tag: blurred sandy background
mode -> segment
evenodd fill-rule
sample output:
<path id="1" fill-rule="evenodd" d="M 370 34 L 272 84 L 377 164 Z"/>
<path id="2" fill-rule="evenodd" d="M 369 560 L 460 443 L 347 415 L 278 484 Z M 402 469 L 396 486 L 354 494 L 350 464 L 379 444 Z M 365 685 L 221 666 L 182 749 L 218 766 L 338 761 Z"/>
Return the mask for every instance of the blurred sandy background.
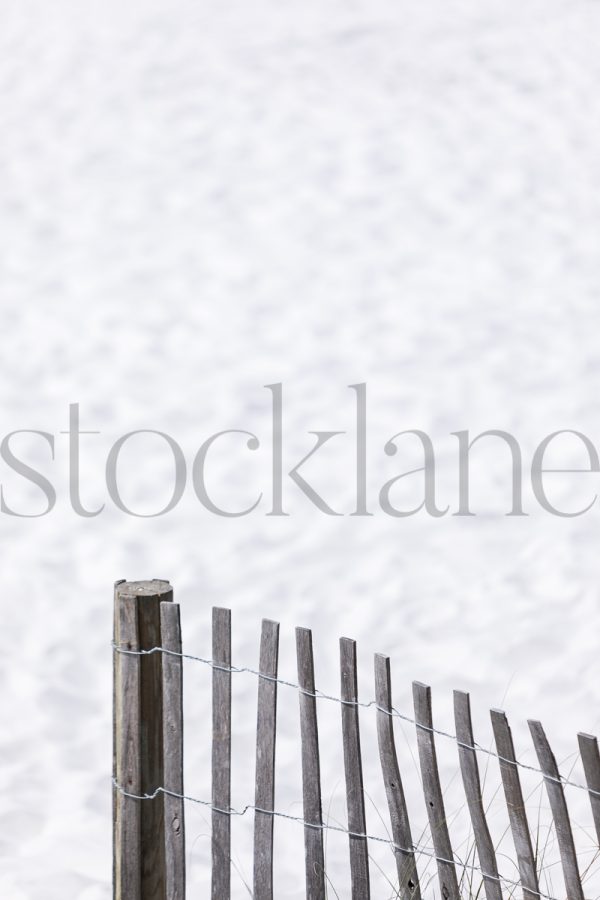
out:
<path id="1" fill-rule="evenodd" d="M 0 17 L 1 315 L 1 434 L 20 428 L 66 430 L 69 402 L 80 402 L 83 428 L 102 432 L 83 441 L 82 496 L 89 508 L 104 502 L 103 465 L 110 444 L 128 430 L 153 427 L 173 434 L 190 460 L 203 439 L 222 428 L 249 428 L 269 442 L 269 383 L 284 382 L 289 466 L 309 451 L 308 429 L 352 429 L 352 383 L 368 382 L 372 490 L 403 469 L 380 451 L 385 440 L 405 427 L 426 429 L 440 446 L 440 488 L 452 504 L 452 430 L 502 428 L 514 432 L 529 455 L 546 432 L 576 427 L 600 444 L 599 286 L 600 130 L 597 120 L 600 5 L 594 2 L 378 2 L 277 4 L 269 0 L 247 2 L 37 3 L 4 1 Z M 438 724 L 451 729 L 451 688 L 471 690 L 479 740 L 489 744 L 488 707 L 505 705 L 524 761 L 534 762 L 524 720 L 542 718 L 561 762 L 575 751 L 575 732 L 599 730 L 598 509 L 574 521 L 551 518 L 529 503 L 530 518 L 507 519 L 501 450 L 492 450 L 477 485 L 480 515 L 473 519 L 326 518 L 290 490 L 290 518 L 265 518 L 266 506 L 242 520 L 218 519 L 202 509 L 190 490 L 170 516 L 144 521 L 108 508 L 98 518 L 78 519 L 68 507 L 65 436 L 57 436 L 55 463 L 33 439 L 19 446 L 58 485 L 58 506 L 44 519 L 0 518 L 3 587 L 0 627 L 0 894 L 12 900 L 105 900 L 110 896 L 111 592 L 115 578 L 169 577 L 182 604 L 187 650 L 206 654 L 211 604 L 233 607 L 235 662 L 255 666 L 261 616 L 282 621 L 282 675 L 294 678 L 293 625 L 314 626 L 319 684 L 337 693 L 337 635 L 359 638 L 362 696 L 371 698 L 372 652 L 392 654 L 397 705 L 409 712 L 411 679 L 432 683 Z M 140 442 L 122 462 L 128 500 L 142 510 L 157 509 L 169 496 L 170 460 L 159 444 Z M 188 792 L 206 798 L 208 672 L 187 666 Z M 253 498 L 263 470 L 234 444 L 213 459 L 212 482 L 223 504 Z M 282 694 L 279 809 L 300 814 L 296 697 Z M 252 760 L 244 749 L 253 729 L 255 682 L 239 676 L 234 699 L 240 714 L 233 802 L 251 803 Z M 338 710 L 322 713 L 324 795 L 336 820 L 343 820 Z M 278 897 L 299 897 L 302 869 L 301 830 L 292 824 L 278 830 Z M 333 505 L 349 508 L 353 486 L 350 462 L 324 452 L 312 473 Z M 188 851 L 192 896 L 206 896 L 209 827 L 198 810 L 189 810 Z M 369 716 L 364 723 L 370 831 L 385 834 L 374 808 L 385 809 Z M 250 820 L 236 822 L 236 897 L 248 896 Z M 339 896 L 347 896 L 345 843 L 330 837 L 330 874 Z M 409 728 L 401 752 L 410 801 L 423 821 Z M 589 848 L 591 822 L 585 798 L 573 797 L 579 844 Z M 6 500 L 21 506 L 38 500 L 3 468 Z M 457 762 L 454 747 L 440 748 L 445 781 L 456 786 Z M 394 868 L 387 848 L 374 851 L 388 873 Z M 559 867 L 544 885 L 561 894 Z M 374 897 L 391 896 L 384 880 L 376 881 Z"/>

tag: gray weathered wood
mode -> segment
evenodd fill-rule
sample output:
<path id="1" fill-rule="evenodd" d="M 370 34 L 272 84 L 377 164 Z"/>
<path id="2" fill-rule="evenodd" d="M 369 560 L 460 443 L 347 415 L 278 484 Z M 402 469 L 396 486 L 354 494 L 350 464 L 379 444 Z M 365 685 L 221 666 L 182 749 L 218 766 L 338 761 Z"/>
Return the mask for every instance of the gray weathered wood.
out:
<path id="1" fill-rule="evenodd" d="M 319 746 L 314 674 L 314 666 L 311 630 L 303 628 L 296 628 L 296 636 L 301 735 L 303 795 L 303 813 L 305 824 L 304 832 L 305 844 L 306 896 L 307 900 L 326 900 L 322 817 Z"/>
<path id="2" fill-rule="evenodd" d="M 212 900 L 229 900 L 231 885 L 231 818 L 229 812 L 231 805 L 231 707 L 232 703 L 231 686 L 231 613 L 229 609 L 213 608 L 213 701 L 212 774 L 212 871 L 211 892 Z"/>
<path id="3" fill-rule="evenodd" d="M 162 662 L 164 774 L 165 868 L 165 895 L 168 900 L 185 900 L 185 847 L 183 763 L 183 708 L 182 649 L 180 611 L 178 603 L 162 602 L 160 606 L 162 647 L 165 651 Z M 173 797 L 169 792 L 178 795 Z"/>
<path id="4" fill-rule="evenodd" d="M 459 891 L 452 847 L 448 830 L 438 769 L 433 729 L 431 691 L 429 687 L 419 682 L 413 682 L 413 696 L 418 748 L 424 795 L 436 857 L 442 900 L 459 900 Z"/>
<path id="5" fill-rule="evenodd" d="M 162 685 L 162 654 L 158 652 L 137 657 L 138 738 L 139 792 L 142 796 L 153 795 L 163 784 Z M 140 894 L 143 900 L 163 900 L 165 888 L 164 847 L 164 803 L 162 795 L 158 794 L 154 799 L 138 801 L 139 835 Z M 160 623 L 160 601 L 172 601 L 173 592 L 168 582 L 157 580 L 120 582 L 116 587 L 116 603 L 121 604 L 128 598 L 133 598 L 136 607 L 137 625 L 137 646 L 140 651 L 151 650 L 161 646 Z M 121 668 L 125 658 L 135 659 L 119 653 Z"/>
<path id="6" fill-rule="evenodd" d="M 598 842 L 600 846 L 600 756 L 596 737 L 583 733 L 579 733 L 578 736 L 579 747 L 591 804 L 592 812 Z"/>
<path id="7" fill-rule="evenodd" d="M 377 726 L 379 753 L 383 778 L 390 816 L 399 884 L 399 893 L 401 900 L 421 900 L 421 895 L 414 853 L 410 823 L 397 757 L 392 718 L 392 696 L 390 662 L 389 657 L 379 654 L 375 654 L 375 692 L 377 708 Z"/>
<path id="8" fill-rule="evenodd" d="M 162 683 L 162 652 L 140 656 L 140 717 L 141 739 L 141 787 L 143 795 L 153 795 L 164 783 Z M 165 891 L 164 799 L 161 793 L 150 800 L 144 800 L 141 806 L 141 891 L 143 900 L 163 900 Z M 161 646 L 160 613 L 160 602 L 173 602 L 173 589 L 167 581 L 152 580 L 126 583 L 121 587 L 137 597 L 140 650 L 147 651 Z"/>
<path id="9" fill-rule="evenodd" d="M 119 613 L 119 605 L 117 589 L 126 579 L 121 579 L 114 582 L 113 601 L 113 645 L 115 649 L 113 653 L 113 682 L 112 705 L 112 729 L 113 740 L 112 771 L 114 782 L 117 778 L 117 715 L 118 663 L 120 654 L 116 652 L 119 625 L 118 621 Z M 112 872 L 113 899 L 116 895 L 117 875 L 116 869 L 117 827 L 118 790 L 113 783 L 112 796 L 112 827 L 113 849 Z"/>
<path id="10" fill-rule="evenodd" d="M 568 900 L 583 900 L 584 896 L 581 881 L 572 831 L 567 807 L 564 792 L 554 754 L 550 746 L 540 721 L 529 720 L 528 722 L 532 738 L 540 766 L 544 775 L 544 780 L 555 826 Z"/>
<path id="11" fill-rule="evenodd" d="M 504 712 L 493 708 L 490 713 L 505 798 L 523 891 L 524 900 L 539 900 L 539 886 L 535 859 L 515 754 L 511 730 Z"/>
<path id="12" fill-rule="evenodd" d="M 369 900 L 370 890 L 368 846 L 366 835 L 366 822 L 359 723 L 356 647 L 356 641 L 346 638 L 340 638 L 341 705 L 343 746 L 348 820 L 351 882 L 351 893 L 353 900 Z"/>
<path id="13" fill-rule="evenodd" d="M 455 724 L 461 773 L 481 869 L 484 876 L 484 884 L 487 900 L 503 900 L 495 852 L 484 810 L 479 772 L 474 743 L 469 694 L 459 691 L 454 691 L 454 706 Z"/>
<path id="14" fill-rule="evenodd" d="M 276 715 L 277 709 L 277 683 L 279 635 L 279 623 L 263 619 L 261 637 L 259 671 L 261 675 L 258 682 L 257 727 L 255 797 L 254 844 L 254 900 L 273 900 L 273 835 L 274 817 L 268 813 L 274 810 L 275 792 Z"/>
<path id="15" fill-rule="evenodd" d="M 115 790 L 115 809 L 113 863 L 114 880 L 113 891 L 115 900 L 141 900 L 141 852 L 140 807 L 144 801 L 125 796 L 125 792 L 139 798 L 141 794 L 140 698 L 140 656 L 123 653 L 115 653 L 114 715 L 115 725 L 115 778 L 120 790 Z M 139 650 L 137 604 L 135 596 L 121 596 L 117 584 L 115 594 L 115 622 L 114 635 L 116 647 L 136 654 Z"/>

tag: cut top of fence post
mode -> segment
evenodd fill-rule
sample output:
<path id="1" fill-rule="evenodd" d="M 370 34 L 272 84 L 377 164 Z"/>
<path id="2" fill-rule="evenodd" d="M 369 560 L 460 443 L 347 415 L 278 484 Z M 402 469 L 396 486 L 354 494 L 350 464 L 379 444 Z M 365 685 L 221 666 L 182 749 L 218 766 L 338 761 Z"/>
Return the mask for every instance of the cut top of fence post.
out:
<path id="1" fill-rule="evenodd" d="M 119 595 L 132 595 L 144 597 L 160 597 L 163 602 L 172 599 L 173 589 L 169 581 L 162 579 L 150 579 L 148 580 L 122 581 L 116 584 L 116 590 Z"/>

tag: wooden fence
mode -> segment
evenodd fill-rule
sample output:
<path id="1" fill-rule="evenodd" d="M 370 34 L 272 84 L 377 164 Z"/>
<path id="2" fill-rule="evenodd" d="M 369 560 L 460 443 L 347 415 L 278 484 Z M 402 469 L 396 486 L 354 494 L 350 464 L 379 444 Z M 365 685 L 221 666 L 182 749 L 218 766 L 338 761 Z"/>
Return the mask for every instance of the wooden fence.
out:
<path id="1" fill-rule="evenodd" d="M 183 757 L 182 652 L 179 609 L 168 581 L 155 580 L 143 582 L 116 582 L 114 624 L 114 745 L 113 756 L 114 900 L 185 900 L 185 851 Z M 369 870 L 369 841 L 378 839 L 366 834 L 359 714 L 360 706 L 376 706 L 378 746 L 397 871 L 397 896 L 404 900 L 422 900 L 419 870 L 395 744 L 389 657 L 375 655 L 375 704 L 358 701 L 356 642 L 343 637 L 340 642 L 340 694 L 347 817 L 347 829 L 323 823 L 316 701 L 323 695 L 315 689 L 312 637 L 309 629 L 297 628 L 296 643 L 301 744 L 303 799 L 303 816 L 297 818 L 304 830 L 305 894 L 308 900 L 324 900 L 327 894 L 323 832 L 329 829 L 347 834 L 352 900 L 369 900 L 371 894 Z M 496 750 L 492 755 L 499 767 L 520 881 L 510 881 L 500 875 L 484 808 L 468 693 L 454 692 L 456 742 L 465 797 L 487 900 L 512 896 L 519 885 L 526 900 L 549 897 L 541 890 L 515 750 L 507 717 L 499 710 L 490 711 Z M 231 889 L 231 792 L 232 672 L 231 645 L 231 617 L 228 609 L 213 609 L 212 659 L 207 661 L 212 669 L 212 798 L 201 802 L 212 810 L 212 900 L 229 900 Z M 276 817 L 294 819 L 275 810 L 275 770 L 279 625 L 267 620 L 262 623 L 258 685 L 254 814 L 254 862 L 253 895 L 256 900 L 270 900 L 277 894 L 273 881 L 273 836 Z M 424 798 L 432 839 L 441 897 L 445 900 L 459 900 L 459 882 L 438 768 L 430 689 L 425 684 L 413 683 L 414 717 Z M 583 900 L 584 892 L 563 786 L 570 783 L 559 774 L 555 758 L 540 722 L 528 722 L 550 806 L 568 900 Z M 586 734 L 577 735 L 585 779 L 589 797 L 596 838 L 600 843 L 600 757 L 596 738 Z"/>

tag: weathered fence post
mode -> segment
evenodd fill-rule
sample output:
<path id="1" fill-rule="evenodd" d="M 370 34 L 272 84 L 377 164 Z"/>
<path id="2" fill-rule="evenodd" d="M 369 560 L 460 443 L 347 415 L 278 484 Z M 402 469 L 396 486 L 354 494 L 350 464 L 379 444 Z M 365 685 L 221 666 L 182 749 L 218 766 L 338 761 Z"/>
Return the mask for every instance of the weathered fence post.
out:
<path id="1" fill-rule="evenodd" d="M 229 900 L 231 891 L 231 734 L 232 730 L 231 639 L 231 610 L 213 607 L 212 632 L 213 659 L 212 682 L 212 720 L 213 724 L 212 745 L 212 861 L 211 900 Z"/>
<path id="2" fill-rule="evenodd" d="M 161 622 L 161 644 L 164 649 L 162 664 L 164 784 L 165 878 L 166 900 L 185 900 L 185 849 L 183 761 L 183 670 L 180 612 L 178 604 L 163 601 L 160 606 Z"/>
<path id="3" fill-rule="evenodd" d="M 277 684 L 279 641 L 279 623 L 269 620 L 263 620 L 262 627 L 259 666 L 261 676 L 258 682 L 255 800 L 254 845 L 254 900 L 273 900 L 273 842 L 274 822 L 275 778 L 276 727 L 277 707 Z"/>
<path id="4" fill-rule="evenodd" d="M 434 848 L 436 857 L 441 896 L 446 900 L 460 900 L 460 894 L 444 805 L 436 753 L 432 713 L 431 688 L 419 682 L 413 682 L 413 696 L 418 749 L 423 786 L 423 790 Z"/>
<path id="5" fill-rule="evenodd" d="M 536 864 L 528 821 L 511 730 L 506 715 L 502 710 L 492 709 L 490 713 L 508 815 L 516 853 L 524 900 L 539 900 L 540 894 Z"/>
<path id="6" fill-rule="evenodd" d="M 320 765 L 318 727 L 312 637 L 312 632 L 305 628 L 296 628 L 296 639 L 299 693 L 302 764 L 303 803 L 305 850 L 306 891 L 306 900 L 325 900 L 326 895 Z"/>
<path id="7" fill-rule="evenodd" d="M 375 654 L 375 686 L 377 710 L 377 725 L 380 759 L 390 816 L 399 883 L 399 893 L 401 900 L 421 900 L 421 895 L 413 848 L 413 842 L 409 816 L 397 757 L 392 716 L 392 694 L 390 658 L 381 654 Z"/>
<path id="8" fill-rule="evenodd" d="M 600 846 L 600 756 L 597 738 L 593 736 L 583 733 L 578 733 L 578 739 L 581 757 L 588 789 L 594 823 L 596 831 L 597 839 Z"/>
<path id="9" fill-rule="evenodd" d="M 153 799 L 137 801 L 136 796 L 150 795 L 163 786 L 164 772 L 163 743 L 162 653 L 139 655 L 139 651 L 150 650 L 161 645 L 160 603 L 174 598 L 172 588 L 167 581 L 155 579 L 150 581 L 118 582 L 115 587 L 114 741 L 114 773 L 117 785 L 114 798 L 114 900 L 166 900 L 165 865 L 164 798 L 161 792 Z"/>
<path id="10" fill-rule="evenodd" d="M 114 639 L 116 646 L 126 652 L 115 654 L 114 663 L 113 773 L 120 790 L 113 788 L 113 888 L 115 900 L 141 900 L 140 877 L 140 802 L 125 794 L 139 795 L 141 783 L 140 776 L 140 735 L 139 668 L 137 606 L 135 598 L 119 594 L 118 583 L 115 587 Z"/>
<path id="11" fill-rule="evenodd" d="M 368 845 L 366 834 L 366 823 L 358 706 L 358 689 L 356 641 L 346 638 L 340 638 L 340 649 L 341 701 L 343 745 L 349 839 L 351 882 L 351 893 L 353 900 L 370 900 L 370 883 Z"/>
<path id="12" fill-rule="evenodd" d="M 584 896 L 570 820 L 559 772 L 554 754 L 550 746 L 541 723 L 535 720 L 529 720 L 528 724 L 540 766 L 544 776 L 544 780 L 554 822 L 563 871 L 567 896 L 568 900 L 584 900 Z"/>
<path id="13" fill-rule="evenodd" d="M 502 892 L 500 883 L 495 851 L 486 818 L 484 807 L 472 725 L 470 701 L 469 694 L 461 691 L 454 691 L 454 705 L 456 734 L 462 778 L 480 864 L 484 877 L 484 884 L 487 900 L 502 900 Z"/>

